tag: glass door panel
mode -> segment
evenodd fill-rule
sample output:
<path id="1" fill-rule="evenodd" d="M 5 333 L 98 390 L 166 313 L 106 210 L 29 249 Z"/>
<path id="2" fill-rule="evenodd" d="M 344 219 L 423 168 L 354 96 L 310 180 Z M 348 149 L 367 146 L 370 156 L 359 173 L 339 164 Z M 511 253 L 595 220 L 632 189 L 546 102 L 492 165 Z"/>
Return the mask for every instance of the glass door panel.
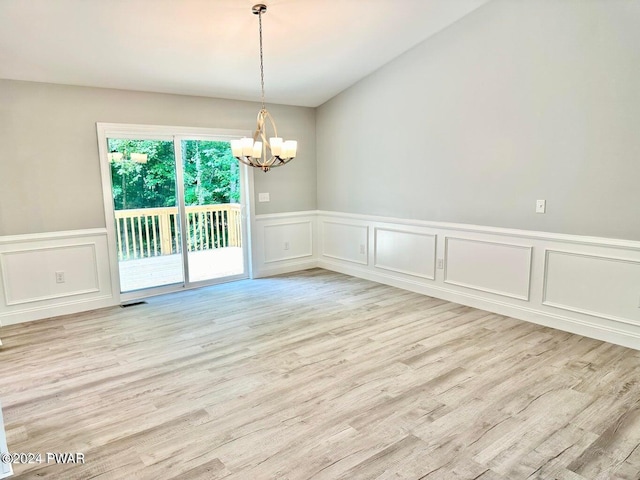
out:
<path id="1" fill-rule="evenodd" d="M 174 284 L 184 284 L 185 279 L 183 268 L 179 206 L 176 184 L 176 164 L 173 141 L 159 140 L 142 140 L 126 138 L 108 138 L 107 141 L 115 219 L 115 226 L 121 293 Z"/>
<path id="2" fill-rule="evenodd" d="M 243 248 L 240 179 L 240 168 L 237 161 L 232 155 L 229 141 L 207 140 L 182 140 L 181 145 L 187 237 L 186 246 L 189 282 L 198 282 L 244 274 L 245 270 Z"/>

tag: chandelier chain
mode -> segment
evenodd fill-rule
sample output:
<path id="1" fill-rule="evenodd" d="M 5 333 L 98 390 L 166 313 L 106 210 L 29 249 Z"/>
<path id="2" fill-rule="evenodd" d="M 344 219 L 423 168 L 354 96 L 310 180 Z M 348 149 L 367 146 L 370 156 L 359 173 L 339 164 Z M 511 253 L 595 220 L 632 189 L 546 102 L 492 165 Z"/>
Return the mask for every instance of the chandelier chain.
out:
<path id="1" fill-rule="evenodd" d="M 262 13 L 260 10 L 258 14 L 259 20 L 259 28 L 260 62 L 261 86 L 261 90 L 262 98 L 261 96 L 262 109 L 265 110 L 265 99 L 264 78 L 263 55 L 262 27 Z"/>

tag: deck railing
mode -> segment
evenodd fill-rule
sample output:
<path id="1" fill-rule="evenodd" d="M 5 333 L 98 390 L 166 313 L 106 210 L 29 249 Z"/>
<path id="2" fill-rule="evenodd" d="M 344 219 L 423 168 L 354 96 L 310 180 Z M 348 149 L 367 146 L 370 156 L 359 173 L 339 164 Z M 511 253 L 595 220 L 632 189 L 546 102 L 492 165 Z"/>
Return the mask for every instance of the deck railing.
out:
<path id="1" fill-rule="evenodd" d="M 117 248 L 119 260 L 126 260 L 173 254 L 181 251 L 179 216 L 178 207 L 163 207 L 161 208 L 151 208 L 120 210 L 115 210 Z M 188 237 L 188 251 L 200 251 L 228 247 L 242 247 L 241 210 L 240 204 L 214 204 L 216 205 L 186 206 Z"/>

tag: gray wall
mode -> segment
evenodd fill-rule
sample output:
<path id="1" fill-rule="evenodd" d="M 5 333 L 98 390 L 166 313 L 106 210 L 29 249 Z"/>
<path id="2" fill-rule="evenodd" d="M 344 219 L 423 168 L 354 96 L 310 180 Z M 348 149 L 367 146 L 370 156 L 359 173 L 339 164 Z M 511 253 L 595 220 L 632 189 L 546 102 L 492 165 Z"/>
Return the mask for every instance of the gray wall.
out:
<path id="1" fill-rule="evenodd" d="M 640 31 L 640 1 L 585 1 L 549 0 L 531 1 L 495 0 L 400 57 L 320 107 L 317 115 L 318 209 L 327 210 L 640 240 Z M 534 213 L 536 199 L 547 199 L 547 214 Z"/>
<path id="2" fill-rule="evenodd" d="M 218 99 L 0 80 L 0 235 L 48 232 L 105 226 L 96 131 L 96 122 L 130 123 L 254 130 L 259 104 Z M 299 156 L 285 168 L 275 169 L 265 175 L 261 170 L 254 173 L 256 192 L 270 192 L 271 203 L 256 203 L 256 214 L 316 209 L 315 110 L 310 108 L 279 106 L 267 106 L 277 122 L 280 135 L 299 141 Z"/>

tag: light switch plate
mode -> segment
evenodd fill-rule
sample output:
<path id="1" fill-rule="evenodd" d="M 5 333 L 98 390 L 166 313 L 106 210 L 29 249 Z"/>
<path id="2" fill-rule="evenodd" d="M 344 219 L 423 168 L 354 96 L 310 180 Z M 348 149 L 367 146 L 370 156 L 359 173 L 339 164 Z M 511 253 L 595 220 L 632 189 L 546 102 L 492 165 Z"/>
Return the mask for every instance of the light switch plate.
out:
<path id="1" fill-rule="evenodd" d="M 267 191 L 267 193 L 259 193 L 259 196 L 258 201 L 261 202 L 270 202 L 270 195 Z"/>
<path id="2" fill-rule="evenodd" d="M 546 200 L 537 200 L 536 203 L 536 213 L 545 213 L 546 211 Z"/>

